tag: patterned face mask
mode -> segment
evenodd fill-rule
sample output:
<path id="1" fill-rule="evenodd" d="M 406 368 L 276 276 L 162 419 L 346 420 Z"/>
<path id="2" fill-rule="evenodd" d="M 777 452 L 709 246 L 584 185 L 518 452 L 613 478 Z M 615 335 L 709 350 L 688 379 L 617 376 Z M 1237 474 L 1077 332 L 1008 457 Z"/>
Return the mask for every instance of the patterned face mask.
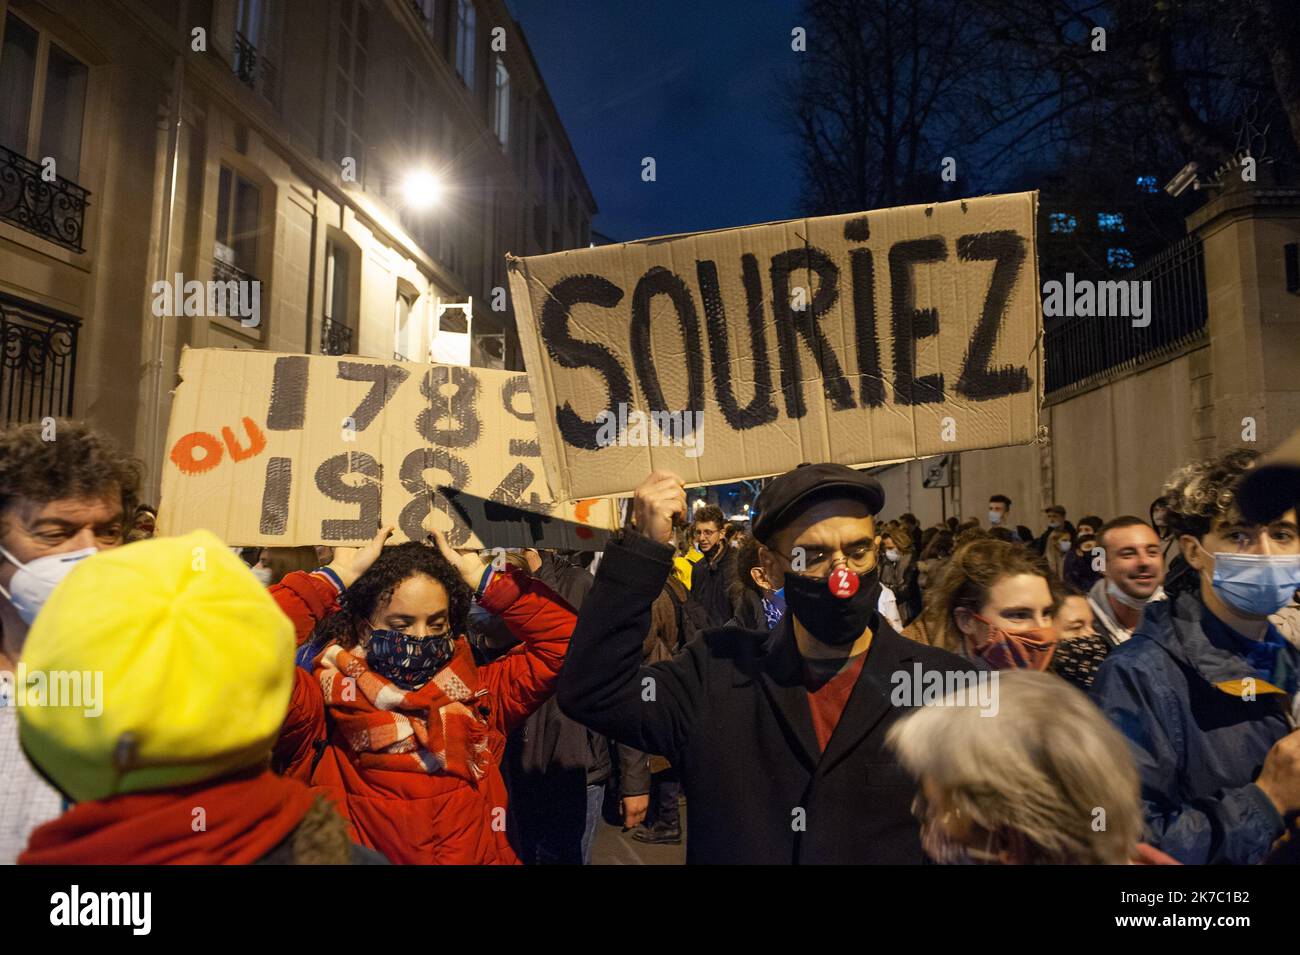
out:
<path id="1" fill-rule="evenodd" d="M 396 630 L 373 629 L 366 650 L 366 663 L 373 672 L 405 690 L 420 688 L 452 659 L 454 649 L 454 636 L 450 630 L 418 639 Z"/>

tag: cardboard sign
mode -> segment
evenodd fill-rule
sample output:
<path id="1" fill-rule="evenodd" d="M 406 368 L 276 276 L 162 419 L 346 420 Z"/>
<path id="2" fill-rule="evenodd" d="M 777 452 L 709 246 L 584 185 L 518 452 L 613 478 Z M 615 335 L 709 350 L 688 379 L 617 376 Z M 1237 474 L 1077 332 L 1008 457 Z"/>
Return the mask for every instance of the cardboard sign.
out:
<path id="1" fill-rule="evenodd" d="M 775 475 L 806 461 L 868 466 L 956 451 L 1032 442 L 1037 437 L 1042 393 L 1041 311 L 1035 241 L 1037 193 L 1022 193 L 648 240 L 509 260 L 510 281 L 527 368 L 537 398 L 540 439 L 549 483 L 559 498 L 628 493 L 653 469 L 671 469 L 692 485 Z"/>
<path id="2" fill-rule="evenodd" d="M 543 475 L 527 375 L 495 370 L 331 356 L 284 355 L 246 350 L 186 349 L 170 420 L 159 517 L 160 533 L 179 534 L 202 526 L 235 546 L 356 545 L 372 538 L 380 523 L 398 525 L 394 539 L 421 539 L 436 526 L 455 547 L 522 546 L 598 550 L 618 519 L 613 502 L 607 499 L 554 504 Z"/>

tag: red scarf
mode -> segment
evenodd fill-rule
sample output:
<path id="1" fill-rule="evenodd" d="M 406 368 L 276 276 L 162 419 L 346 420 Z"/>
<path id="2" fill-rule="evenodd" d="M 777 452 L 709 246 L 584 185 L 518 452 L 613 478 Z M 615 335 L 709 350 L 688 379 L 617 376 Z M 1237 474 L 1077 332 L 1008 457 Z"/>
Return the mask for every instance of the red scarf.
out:
<path id="1" fill-rule="evenodd" d="M 19 856 L 19 864 L 49 865 L 251 864 L 265 856 L 297 827 L 316 799 L 304 785 L 266 770 L 174 790 L 130 794 L 78 803 L 61 816 L 34 830 L 26 851 Z"/>
<path id="2" fill-rule="evenodd" d="M 326 648 L 317 659 L 315 671 L 332 716 L 362 766 L 401 771 L 451 774 L 472 783 L 484 777 L 497 754 L 491 750 L 487 718 L 490 712 L 485 689 L 480 689 L 477 671 L 467 640 L 457 639 L 452 659 L 422 687 L 407 691 L 369 669 L 362 653 L 351 653 L 336 644 Z"/>

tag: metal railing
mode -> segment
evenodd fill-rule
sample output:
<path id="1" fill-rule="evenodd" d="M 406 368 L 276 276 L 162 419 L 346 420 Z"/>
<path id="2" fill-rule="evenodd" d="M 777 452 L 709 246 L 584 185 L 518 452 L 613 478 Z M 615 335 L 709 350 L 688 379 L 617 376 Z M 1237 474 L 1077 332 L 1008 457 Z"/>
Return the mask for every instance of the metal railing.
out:
<path id="1" fill-rule="evenodd" d="M 46 417 L 70 416 L 73 411 L 77 342 L 80 320 L 71 315 L 0 292 L 0 421 L 5 425 L 34 421 Z"/>
<path id="2" fill-rule="evenodd" d="M 1148 325 L 1136 328 L 1130 316 L 1046 318 L 1045 341 L 1046 393 L 1079 386 L 1127 372 L 1141 364 L 1175 352 L 1205 336 L 1208 310 L 1203 249 L 1199 237 L 1188 236 L 1125 274 L 1101 277 L 1096 281 L 1150 281 Z"/>
<path id="3" fill-rule="evenodd" d="M 245 85 L 269 99 L 273 99 L 276 75 L 274 64 L 257 50 L 259 49 L 240 32 L 236 31 L 235 35 L 233 72 Z"/>
<path id="4" fill-rule="evenodd" d="M 322 354 L 329 355 L 345 355 L 353 353 L 353 330 L 346 325 L 326 317 L 322 319 L 322 328 L 320 345 Z"/>
<path id="5" fill-rule="evenodd" d="M 240 283 L 250 283 L 257 280 L 255 276 L 231 264 L 218 259 L 213 259 L 213 279 L 222 283 L 233 281 Z"/>
<path id="6" fill-rule="evenodd" d="M 90 193 L 79 185 L 59 176 L 48 182 L 42 175 L 42 166 L 4 146 L 0 146 L 0 219 L 78 253 L 83 252 L 84 215 Z"/>

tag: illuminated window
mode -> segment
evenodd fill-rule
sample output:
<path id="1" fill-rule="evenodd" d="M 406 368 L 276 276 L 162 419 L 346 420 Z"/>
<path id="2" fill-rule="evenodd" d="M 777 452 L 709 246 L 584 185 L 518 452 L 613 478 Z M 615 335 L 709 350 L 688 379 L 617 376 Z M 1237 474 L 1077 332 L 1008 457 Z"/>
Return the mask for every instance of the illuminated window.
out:
<path id="1" fill-rule="evenodd" d="M 1123 214 L 1119 213 L 1112 213 L 1102 212 L 1097 214 L 1097 221 L 1098 227 L 1101 231 L 1112 232 L 1124 232 L 1126 228 L 1124 221 Z"/>
<path id="2" fill-rule="evenodd" d="M 1108 266 L 1113 269 L 1126 269 L 1133 268 L 1135 264 L 1130 250 L 1123 247 L 1113 247 L 1107 249 L 1106 253 Z"/>
<path id="3" fill-rule="evenodd" d="M 1075 217 L 1068 213 L 1060 212 L 1050 213 L 1049 222 L 1049 228 L 1052 233 L 1063 234 L 1068 234 L 1075 231 L 1077 227 L 1077 221 Z"/>

